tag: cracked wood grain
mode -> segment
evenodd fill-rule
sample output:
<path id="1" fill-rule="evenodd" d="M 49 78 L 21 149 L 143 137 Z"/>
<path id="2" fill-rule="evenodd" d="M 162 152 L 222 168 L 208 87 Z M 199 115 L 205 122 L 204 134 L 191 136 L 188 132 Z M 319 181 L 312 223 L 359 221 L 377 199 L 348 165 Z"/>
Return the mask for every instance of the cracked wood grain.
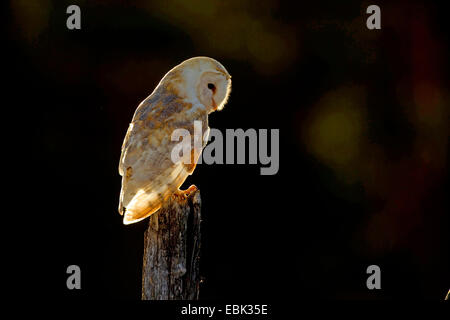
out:
<path id="1" fill-rule="evenodd" d="M 186 197 L 173 197 L 163 205 L 161 209 L 150 217 L 148 227 L 144 236 L 144 248 L 142 278 L 142 300 L 198 300 L 199 294 L 200 274 L 199 276 L 201 205 L 200 191 L 196 190 Z"/>

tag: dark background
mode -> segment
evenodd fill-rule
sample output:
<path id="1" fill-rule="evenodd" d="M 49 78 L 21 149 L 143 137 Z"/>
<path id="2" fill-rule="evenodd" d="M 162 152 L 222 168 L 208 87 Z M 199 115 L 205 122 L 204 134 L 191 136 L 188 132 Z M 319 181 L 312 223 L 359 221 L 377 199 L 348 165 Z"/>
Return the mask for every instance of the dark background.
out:
<path id="1" fill-rule="evenodd" d="M 283 298 L 368 299 L 443 299 L 449 288 L 448 199 L 449 74 L 446 11 L 436 3 L 403 1 L 376 2 L 381 8 L 382 30 L 367 30 L 366 25 L 368 1 L 309 1 L 296 4 L 274 1 L 117 1 L 95 1 L 17 0 L 4 4 L 4 68 L 7 81 L 4 94 L 11 117 L 4 122 L 15 125 L 7 137 L 14 136 L 25 157 L 7 157 L 9 174 L 16 163 L 25 162 L 25 177 L 11 191 L 20 198 L 13 203 L 16 209 L 5 217 L 14 221 L 14 246 L 9 246 L 17 257 L 11 267 L 22 272 L 12 279 L 30 284 L 17 286 L 22 293 L 39 289 L 39 297 L 140 299 L 143 236 L 148 220 L 125 227 L 117 211 L 120 182 L 118 167 L 121 144 L 136 107 L 153 89 L 168 70 L 189 57 L 204 55 L 219 60 L 233 76 L 233 91 L 225 110 L 210 115 L 211 128 L 280 128 L 280 169 L 276 176 L 260 176 L 260 165 L 199 165 L 186 184 L 194 183 L 201 189 L 203 224 L 201 271 L 204 277 L 201 299 L 246 299 L 270 301 Z M 66 290 L 66 267 L 74 263 L 82 267 L 82 291 Z M 66 7 L 78 3 L 82 13 L 82 30 L 66 29 Z M 366 268 L 373 263 L 381 267 L 381 291 L 366 289 Z"/>

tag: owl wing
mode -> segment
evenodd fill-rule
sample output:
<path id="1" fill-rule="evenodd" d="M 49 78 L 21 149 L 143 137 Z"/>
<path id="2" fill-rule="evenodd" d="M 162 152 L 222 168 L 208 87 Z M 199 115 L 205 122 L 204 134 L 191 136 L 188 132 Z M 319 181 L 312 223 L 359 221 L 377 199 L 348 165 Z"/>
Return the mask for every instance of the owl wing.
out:
<path id="1" fill-rule="evenodd" d="M 122 187 L 119 205 L 119 213 L 124 214 L 124 224 L 137 222 L 157 211 L 168 197 L 178 189 L 193 169 L 180 161 L 174 163 L 171 158 L 172 151 L 178 141 L 171 141 L 172 131 L 180 127 L 193 132 L 193 120 L 192 115 L 197 116 L 200 114 L 189 112 L 190 106 L 163 95 L 156 99 L 151 96 L 142 103 L 137 109 L 124 140 L 119 168 L 119 172 L 122 176 Z"/>

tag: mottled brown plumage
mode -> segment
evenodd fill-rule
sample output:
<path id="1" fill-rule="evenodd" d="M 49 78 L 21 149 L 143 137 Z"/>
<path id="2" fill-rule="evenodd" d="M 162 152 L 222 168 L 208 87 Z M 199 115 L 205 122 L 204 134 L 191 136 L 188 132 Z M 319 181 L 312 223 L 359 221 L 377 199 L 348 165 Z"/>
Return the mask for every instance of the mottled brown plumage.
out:
<path id="1" fill-rule="evenodd" d="M 215 60 L 207 57 L 197 57 L 185 61 L 168 72 L 163 78 L 151 95 L 144 100 L 138 107 L 131 122 L 122 146 L 122 152 L 119 165 L 119 172 L 122 177 L 122 187 L 119 204 L 119 213 L 124 215 L 124 224 L 129 224 L 137 222 L 157 211 L 169 196 L 180 193 L 179 187 L 194 170 L 205 141 L 199 150 L 192 150 L 193 155 L 189 164 L 181 161 L 173 162 L 171 156 L 172 150 L 179 142 L 171 140 L 172 132 L 176 129 L 187 129 L 190 133 L 194 148 L 194 121 L 201 121 L 202 133 L 208 130 L 208 114 L 222 108 L 226 102 L 230 91 L 231 77 L 223 66 Z"/>

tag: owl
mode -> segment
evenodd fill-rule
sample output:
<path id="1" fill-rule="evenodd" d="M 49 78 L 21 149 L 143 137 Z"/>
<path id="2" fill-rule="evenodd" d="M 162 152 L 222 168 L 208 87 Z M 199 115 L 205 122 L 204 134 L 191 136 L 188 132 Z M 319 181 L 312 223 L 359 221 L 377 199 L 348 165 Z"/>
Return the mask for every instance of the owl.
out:
<path id="1" fill-rule="evenodd" d="M 187 177 L 193 173 L 202 150 L 207 141 L 207 133 L 203 138 L 201 142 L 196 144 L 192 141 L 192 145 L 190 161 L 180 160 L 174 162 L 171 156 L 173 148 L 179 143 L 171 138 L 175 129 L 186 129 L 194 140 L 194 121 L 200 121 L 202 128 L 202 132 L 209 132 L 208 121 L 208 116 L 211 112 L 222 109 L 226 103 L 231 89 L 231 77 L 222 64 L 212 58 L 204 57 L 196 57 L 187 60 L 176 66 L 165 75 L 154 90 L 152 94 L 140 103 L 135 112 L 122 145 L 119 167 L 119 172 L 122 177 L 122 184 L 119 203 L 119 212 L 123 217 L 123 224 L 132 224 L 144 219 L 157 211 L 168 198 L 173 195 L 184 197 L 195 189 L 195 185 L 183 191 L 179 189 Z"/>

